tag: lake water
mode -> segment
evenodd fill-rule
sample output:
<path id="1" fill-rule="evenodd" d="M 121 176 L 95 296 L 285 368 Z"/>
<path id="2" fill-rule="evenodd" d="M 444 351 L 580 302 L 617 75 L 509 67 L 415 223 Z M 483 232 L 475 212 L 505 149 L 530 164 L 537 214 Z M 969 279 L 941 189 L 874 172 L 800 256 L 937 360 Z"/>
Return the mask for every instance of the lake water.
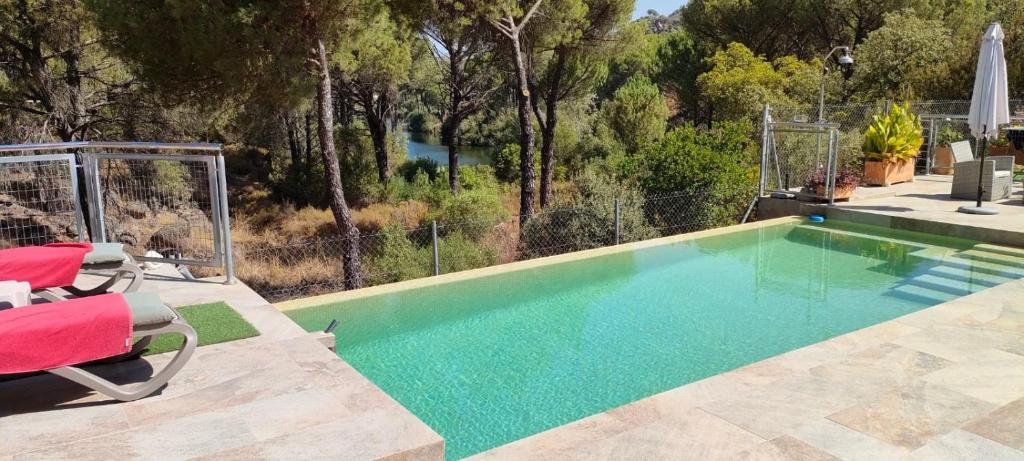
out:
<path id="1" fill-rule="evenodd" d="M 405 132 L 403 134 L 407 140 L 408 159 L 425 158 L 431 159 L 440 165 L 448 165 L 448 147 L 441 144 L 438 138 L 417 133 Z M 461 146 L 459 150 L 459 164 L 464 165 L 473 165 L 480 164 L 489 165 L 493 163 L 493 155 L 494 149 L 490 147 L 468 146 Z"/>

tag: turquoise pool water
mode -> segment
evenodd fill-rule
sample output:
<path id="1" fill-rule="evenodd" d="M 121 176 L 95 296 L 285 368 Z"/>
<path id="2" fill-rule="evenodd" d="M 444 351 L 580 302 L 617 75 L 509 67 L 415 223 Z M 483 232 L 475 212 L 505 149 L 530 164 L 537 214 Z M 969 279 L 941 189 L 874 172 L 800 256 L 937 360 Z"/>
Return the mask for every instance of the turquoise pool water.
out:
<path id="1" fill-rule="evenodd" d="M 1021 260 L 973 247 L 974 242 L 829 221 L 827 225 L 785 224 L 609 255 L 287 312 L 290 317 L 310 331 L 323 329 L 333 318 L 341 322 L 336 332 L 338 354 L 446 438 L 447 458 L 457 459 L 669 389 L 1024 276 Z"/>

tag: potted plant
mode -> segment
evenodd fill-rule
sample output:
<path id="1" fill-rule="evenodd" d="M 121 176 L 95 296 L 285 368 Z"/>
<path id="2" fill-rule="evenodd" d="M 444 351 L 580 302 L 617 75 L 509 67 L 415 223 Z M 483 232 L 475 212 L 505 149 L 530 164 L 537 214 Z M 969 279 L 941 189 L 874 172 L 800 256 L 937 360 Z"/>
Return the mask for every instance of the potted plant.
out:
<path id="1" fill-rule="evenodd" d="M 864 174 L 863 179 L 866 184 L 886 186 L 896 183 L 912 181 L 914 173 L 914 161 L 923 143 L 922 127 L 918 118 L 910 112 L 908 104 L 898 105 L 892 107 L 888 114 L 875 115 L 872 122 L 865 131 L 862 149 L 864 156 Z"/>
<path id="2" fill-rule="evenodd" d="M 1007 137 L 1005 129 L 1002 129 L 998 137 L 990 142 L 988 150 L 988 156 L 1004 156 L 1009 154 L 1009 140 Z"/>
<path id="3" fill-rule="evenodd" d="M 933 165 L 932 174 L 949 175 L 953 173 L 953 164 L 955 163 L 951 147 L 952 143 L 960 141 L 964 139 L 964 135 L 947 123 L 936 135 L 936 147 L 933 156 Z"/>
<path id="4" fill-rule="evenodd" d="M 860 176 L 853 170 L 842 168 L 837 171 L 835 181 L 834 200 L 846 200 L 850 199 L 861 181 Z M 808 179 L 804 184 L 805 190 L 809 193 L 813 193 L 818 199 L 828 199 L 826 187 L 827 175 L 825 168 L 818 168 Z"/>

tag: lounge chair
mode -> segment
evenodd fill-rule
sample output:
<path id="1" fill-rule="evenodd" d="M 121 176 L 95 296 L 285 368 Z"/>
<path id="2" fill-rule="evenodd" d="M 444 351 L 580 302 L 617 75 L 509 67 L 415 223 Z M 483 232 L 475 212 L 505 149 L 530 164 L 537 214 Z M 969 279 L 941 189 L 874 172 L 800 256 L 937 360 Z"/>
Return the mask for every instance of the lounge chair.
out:
<path id="1" fill-rule="evenodd" d="M 977 198 L 979 171 L 981 169 L 983 192 L 982 200 L 989 201 L 1002 199 L 1010 195 L 1012 188 L 1012 175 L 1014 160 L 1013 156 L 997 156 L 985 158 L 984 165 L 979 159 L 975 159 L 968 141 L 961 141 L 950 144 L 954 158 L 954 173 L 951 197 L 957 199 L 973 200 Z"/>
<path id="2" fill-rule="evenodd" d="M 134 344 L 129 352 L 117 356 L 89 362 L 89 364 L 114 362 L 134 358 L 149 344 L 150 339 L 165 333 L 177 333 L 185 337 L 182 345 L 174 357 L 167 363 L 163 369 L 144 382 L 118 385 L 85 370 L 81 368 L 82 364 L 41 370 L 69 380 L 121 401 L 133 401 L 150 395 L 166 384 L 187 362 L 197 347 L 197 337 L 194 329 L 183 320 L 176 312 L 161 301 L 154 293 L 128 293 L 123 295 L 132 313 L 133 336 L 141 339 Z M 16 309 L 33 309 L 31 307 Z M 61 301 L 53 304 L 58 306 Z"/>
<path id="3" fill-rule="evenodd" d="M 90 289 L 83 289 L 72 286 L 66 286 L 61 288 L 75 296 L 87 296 L 105 293 L 125 275 L 131 275 L 132 280 L 125 289 L 125 294 L 137 291 L 141 285 L 144 277 L 141 269 L 131 256 L 123 251 L 123 243 L 93 243 L 93 250 L 85 255 L 80 271 L 84 274 L 108 276 L 109 278 L 97 286 Z"/>

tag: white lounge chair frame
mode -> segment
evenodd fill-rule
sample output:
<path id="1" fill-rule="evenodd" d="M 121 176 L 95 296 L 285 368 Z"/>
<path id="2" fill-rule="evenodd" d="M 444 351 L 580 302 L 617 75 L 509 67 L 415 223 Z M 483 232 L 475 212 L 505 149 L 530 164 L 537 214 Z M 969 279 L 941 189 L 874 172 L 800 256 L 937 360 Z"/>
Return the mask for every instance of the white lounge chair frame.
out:
<path id="1" fill-rule="evenodd" d="M 119 357 L 125 357 L 137 354 L 155 337 L 167 333 L 178 333 L 184 336 L 183 344 L 174 357 L 157 373 L 146 382 L 118 385 L 76 366 L 68 366 L 52 369 L 46 371 L 94 390 L 115 399 L 126 402 L 137 400 L 150 395 L 165 385 L 187 362 L 194 352 L 197 346 L 197 338 L 195 330 L 179 317 L 169 323 L 151 326 L 139 326 L 134 329 L 135 336 L 145 337 L 134 345 L 132 351 Z"/>

